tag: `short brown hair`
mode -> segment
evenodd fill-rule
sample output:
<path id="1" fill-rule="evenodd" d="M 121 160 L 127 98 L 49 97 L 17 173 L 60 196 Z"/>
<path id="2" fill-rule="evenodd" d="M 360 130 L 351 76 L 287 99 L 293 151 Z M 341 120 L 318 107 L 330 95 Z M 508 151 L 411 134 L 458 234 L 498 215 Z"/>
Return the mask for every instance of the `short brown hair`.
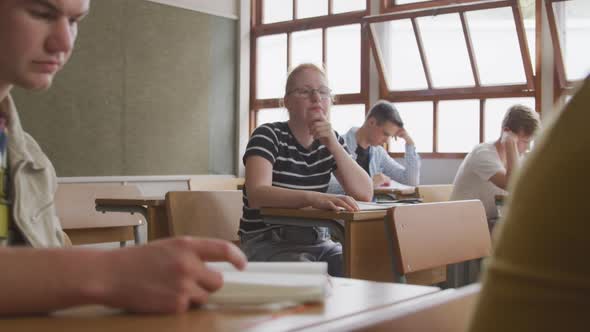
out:
<path id="1" fill-rule="evenodd" d="M 503 119 L 502 124 L 502 128 L 506 128 L 513 132 L 517 134 L 521 132 L 528 136 L 532 136 L 538 129 L 540 125 L 539 115 L 535 111 L 528 107 L 523 105 L 518 104 L 510 107 L 506 113 Z"/>
<path id="2" fill-rule="evenodd" d="M 305 70 L 313 70 L 319 73 L 327 80 L 327 76 L 324 68 L 312 63 L 303 63 L 290 70 L 288 75 L 285 88 L 285 96 L 291 92 L 295 79 L 299 73 Z"/>
<path id="3" fill-rule="evenodd" d="M 404 124 L 398 111 L 395 106 L 391 103 L 383 100 L 379 100 L 376 104 L 372 106 L 365 119 L 374 118 L 379 126 L 387 121 L 391 122 L 401 128 L 404 128 Z"/>

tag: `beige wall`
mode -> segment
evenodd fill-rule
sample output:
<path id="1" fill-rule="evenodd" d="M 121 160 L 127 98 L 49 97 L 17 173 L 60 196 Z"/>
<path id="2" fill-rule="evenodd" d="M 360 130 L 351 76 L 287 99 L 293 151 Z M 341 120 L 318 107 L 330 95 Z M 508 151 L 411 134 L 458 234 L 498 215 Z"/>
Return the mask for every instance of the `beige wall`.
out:
<path id="1" fill-rule="evenodd" d="M 228 19 L 140 0 L 93 0 L 90 16 L 82 23 L 76 51 L 68 66 L 59 74 L 52 89 L 42 93 L 32 93 L 16 90 L 14 94 L 24 128 L 35 137 L 53 162 L 59 176 L 129 175 L 219 173 L 234 173 L 235 86 L 236 21 Z"/>

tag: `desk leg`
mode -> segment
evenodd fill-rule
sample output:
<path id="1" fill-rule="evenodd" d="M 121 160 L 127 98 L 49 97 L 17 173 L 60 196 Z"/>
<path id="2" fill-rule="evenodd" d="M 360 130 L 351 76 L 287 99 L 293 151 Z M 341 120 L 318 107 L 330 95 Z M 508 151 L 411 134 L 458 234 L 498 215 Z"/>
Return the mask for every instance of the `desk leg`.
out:
<path id="1" fill-rule="evenodd" d="M 161 238 L 170 237 L 171 233 L 169 227 L 167 213 L 165 206 L 148 206 L 147 211 L 147 219 L 146 217 L 147 224 L 148 242 L 156 240 Z"/>
<path id="2" fill-rule="evenodd" d="M 391 236 L 386 231 L 383 219 L 376 219 L 377 220 L 349 221 L 346 222 L 344 253 L 345 265 L 345 276 L 353 278 L 369 280 L 375 281 L 390 282 L 394 280 L 392 273 L 391 260 L 389 256 L 389 245 L 387 236 Z"/>

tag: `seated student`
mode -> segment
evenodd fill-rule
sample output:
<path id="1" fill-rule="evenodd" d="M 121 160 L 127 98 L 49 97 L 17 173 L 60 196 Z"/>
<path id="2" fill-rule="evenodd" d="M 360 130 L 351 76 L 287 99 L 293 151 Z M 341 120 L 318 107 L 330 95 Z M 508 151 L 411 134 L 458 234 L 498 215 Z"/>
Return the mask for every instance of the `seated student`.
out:
<path id="1" fill-rule="evenodd" d="M 587 260 L 590 244 L 588 237 L 590 210 L 587 206 L 590 177 L 587 167 L 590 156 L 590 133 L 587 128 L 590 118 L 590 77 L 587 77 L 582 87 L 565 108 L 544 131 L 543 135 L 535 142 L 535 148 L 523 166 L 516 181 L 511 182 L 511 193 L 503 223 L 497 228 L 495 248 L 484 273 L 482 289 L 472 317 L 470 331 L 588 331 L 588 306 L 590 302 L 590 265 Z"/>
<path id="2" fill-rule="evenodd" d="M 359 128 L 351 128 L 343 137 L 352 156 L 357 162 L 372 178 L 374 187 L 388 185 L 391 180 L 414 187 L 419 184 L 419 180 L 421 163 L 413 141 L 404 127 L 403 121 L 394 105 L 386 101 L 379 101 L 370 110 L 363 125 Z M 382 146 L 391 137 L 401 137 L 405 142 L 405 167 L 395 161 Z M 335 193 L 342 193 L 343 191 L 338 181 L 332 177 L 328 192 Z"/>
<path id="3" fill-rule="evenodd" d="M 505 195 L 508 182 L 518 167 L 519 160 L 528 149 L 532 138 L 539 127 L 539 116 L 534 110 L 522 105 L 515 105 L 508 110 L 503 119 L 501 136 L 495 142 L 488 142 L 477 145 L 466 157 L 460 166 L 454 181 L 454 187 L 451 196 L 451 200 L 480 199 L 485 207 L 487 218 L 491 222 L 499 216 L 495 204 L 495 195 Z"/>
<path id="4" fill-rule="evenodd" d="M 241 219 L 239 232 L 243 249 L 250 261 L 328 261 L 328 273 L 337 276 L 342 275 L 342 248 L 340 244 L 333 242 L 327 229 L 318 227 L 300 227 L 268 225 L 263 222 L 258 208 L 269 207 L 300 208 L 309 206 L 321 209 L 336 210 L 343 208 L 350 211 L 358 210 L 355 199 L 367 201 L 372 197 L 371 179 L 347 153 L 343 139 L 332 129 L 328 119 L 332 96 L 323 70 L 312 64 L 302 64 L 292 70 L 287 79 L 284 102 L 289 114 L 289 121 L 263 124 L 254 131 L 247 146 L 243 159 L 246 168 L 243 215 Z M 331 173 L 340 180 L 349 196 L 326 194 Z"/>
<path id="5" fill-rule="evenodd" d="M 29 89 L 44 89 L 50 86 L 54 76 L 70 57 L 76 37 L 78 23 L 89 11 L 89 0 L 0 0 L 0 112 L 6 129 L 3 133 L 2 170 L 9 180 L 0 190 L 0 251 L 0 315 L 46 312 L 67 307 L 86 304 L 102 304 L 138 312 L 178 312 L 187 310 L 190 304 L 205 302 L 208 294 L 222 286 L 223 281 L 220 274 L 207 268 L 203 261 L 212 260 L 228 260 L 241 269 L 246 265 L 245 256 L 229 242 L 209 239 L 177 238 L 154 242 L 145 246 L 106 251 L 77 248 L 64 249 L 43 247 L 60 247 L 68 242 L 56 216 L 53 200 L 56 187 L 55 170 L 34 139 L 23 131 L 10 92 L 14 85 Z"/>

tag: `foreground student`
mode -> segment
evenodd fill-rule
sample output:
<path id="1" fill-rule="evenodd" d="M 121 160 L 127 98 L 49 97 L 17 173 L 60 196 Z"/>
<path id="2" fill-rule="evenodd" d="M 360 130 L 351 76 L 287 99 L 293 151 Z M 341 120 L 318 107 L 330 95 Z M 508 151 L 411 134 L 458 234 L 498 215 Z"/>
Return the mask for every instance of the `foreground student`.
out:
<path id="1" fill-rule="evenodd" d="M 372 178 L 374 187 L 388 185 L 391 180 L 411 186 L 417 186 L 419 182 L 421 162 L 416 150 L 414 142 L 408 133 L 400 116 L 393 104 L 386 101 L 379 101 L 370 110 L 363 125 L 359 128 L 351 128 L 343 137 L 352 157 Z M 405 145 L 404 166 L 395 161 L 382 146 L 392 137 L 404 139 Z M 342 193 L 342 189 L 337 180 L 333 177 L 330 183 L 329 192 L 336 193 Z"/>
<path id="2" fill-rule="evenodd" d="M 372 196 L 371 180 L 364 170 L 352 159 L 345 148 L 344 142 L 331 127 L 328 119 L 332 96 L 323 70 L 313 64 L 304 64 L 295 68 L 288 76 L 283 102 L 289 113 L 289 121 L 261 125 L 252 134 L 243 159 L 246 169 L 243 216 L 240 222 L 240 231 L 242 248 L 250 261 L 327 261 L 330 275 L 342 275 L 342 248 L 340 244 L 333 242 L 327 229 L 318 227 L 271 226 L 264 223 L 261 217 L 259 207 L 272 207 L 299 208 L 310 206 L 321 209 L 336 210 L 342 208 L 351 211 L 359 209 L 354 199 L 368 201 Z M 326 193 L 332 172 L 352 197 Z"/>
<path id="3" fill-rule="evenodd" d="M 454 180 L 454 187 L 450 200 L 480 199 L 486 210 L 487 219 L 492 222 L 499 216 L 495 203 L 495 195 L 507 195 L 506 189 L 509 180 L 516 170 L 520 159 L 528 149 L 533 136 L 539 127 L 539 116 L 534 110 L 522 105 L 515 105 L 508 110 L 503 119 L 501 136 L 494 142 L 481 143 L 474 148 L 463 161 Z"/>
<path id="4" fill-rule="evenodd" d="M 590 153 L 590 133 L 587 128 L 590 118 L 590 76 L 553 124 L 548 126 L 541 138 L 536 141 L 535 148 L 523 167 L 511 193 L 504 222 L 499 226 L 494 251 L 484 275 L 481 293 L 471 324 L 471 331 L 588 331 L 588 310 L 590 302 L 590 265 L 587 260 L 590 244 L 588 237 L 590 214 L 588 207 L 588 185 L 590 181 L 590 173 L 587 169 Z"/>
<path id="5" fill-rule="evenodd" d="M 16 108 L 9 93 L 14 84 L 29 89 L 44 89 L 50 86 L 54 76 L 70 57 L 76 37 L 78 23 L 89 11 L 89 0 L 0 0 L 0 110 L 3 114 L 3 152 L 3 181 L 6 185 L 0 188 L 0 233 L 4 246 L 0 246 L 0 315 L 43 312 L 83 304 L 103 304 L 138 312 L 178 312 L 187 310 L 191 303 L 202 303 L 206 301 L 208 293 L 221 287 L 223 282 L 220 274 L 207 268 L 204 260 L 228 260 L 241 269 L 246 265 L 245 257 L 238 248 L 227 242 L 210 239 L 177 238 L 154 242 L 146 246 L 107 251 L 74 248 L 66 249 L 40 249 L 44 247 L 59 247 L 68 242 L 56 216 L 53 200 L 56 184 L 55 172 L 50 162 L 33 139 L 22 130 Z"/>

